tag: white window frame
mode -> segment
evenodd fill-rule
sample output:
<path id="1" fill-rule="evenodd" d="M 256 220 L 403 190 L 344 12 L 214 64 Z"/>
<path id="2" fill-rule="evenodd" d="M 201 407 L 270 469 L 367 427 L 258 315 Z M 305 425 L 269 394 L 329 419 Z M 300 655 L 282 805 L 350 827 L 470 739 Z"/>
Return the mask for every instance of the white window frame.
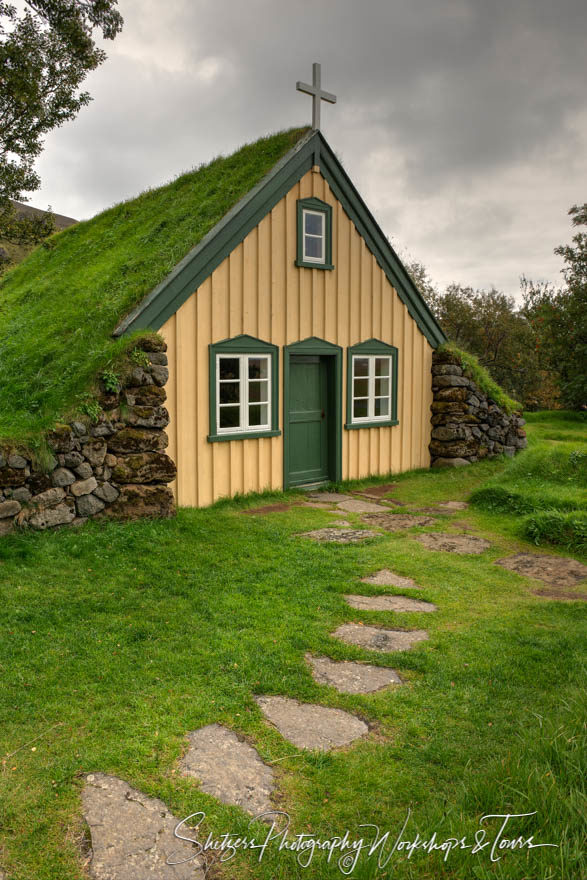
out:
<path id="1" fill-rule="evenodd" d="M 216 429 L 217 435 L 223 435 L 266 432 L 271 430 L 272 420 L 272 412 L 271 408 L 272 400 L 272 354 L 264 352 L 239 354 L 227 351 L 216 353 Z M 242 376 L 246 377 L 244 384 L 244 394 L 239 394 L 239 403 L 220 404 L 220 388 L 222 382 L 235 382 L 239 384 L 239 392 L 242 390 L 243 385 Z M 220 428 L 220 408 L 239 405 L 240 411 L 239 426 Z M 221 380 L 220 375 L 220 360 L 223 358 L 239 360 L 239 379 Z M 265 359 L 267 363 L 267 378 L 260 380 L 249 380 L 249 359 Z M 249 401 L 249 381 L 262 381 L 267 383 L 267 401 Z M 267 405 L 267 420 L 264 424 L 249 425 L 249 405 Z"/>
<path id="2" fill-rule="evenodd" d="M 351 387 L 351 424 L 357 424 L 377 422 L 389 422 L 392 418 L 393 372 L 393 356 L 384 354 L 364 354 L 358 353 L 352 355 Z M 387 396 L 377 395 L 378 399 L 388 399 L 388 412 L 383 415 L 375 416 L 375 382 L 377 378 L 388 378 L 389 392 Z M 355 397 L 354 379 L 368 379 L 368 397 Z M 354 406 L 355 400 L 361 400 L 366 398 L 368 402 L 368 411 L 365 417 L 354 417 Z M 385 377 L 375 375 L 375 364 L 377 359 L 386 359 L 389 364 L 389 375 Z M 368 376 L 355 376 L 355 363 L 357 359 L 368 360 Z"/>
<path id="3" fill-rule="evenodd" d="M 320 264 L 326 264 L 326 216 L 324 211 L 307 208 L 302 208 L 302 258 L 304 262 Z M 306 252 L 306 236 L 320 240 L 322 245 L 322 255 L 320 258 L 309 256 Z M 321 218 L 322 230 L 321 234 L 317 235 L 312 233 L 306 233 L 305 220 L 307 215 L 317 216 Z"/>

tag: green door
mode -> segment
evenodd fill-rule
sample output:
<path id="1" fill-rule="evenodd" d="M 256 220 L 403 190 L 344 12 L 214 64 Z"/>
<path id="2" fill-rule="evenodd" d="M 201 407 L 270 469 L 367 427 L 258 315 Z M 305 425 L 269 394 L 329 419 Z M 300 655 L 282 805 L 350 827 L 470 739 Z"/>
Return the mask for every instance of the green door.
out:
<path id="1" fill-rule="evenodd" d="M 289 467 L 288 484 L 293 486 L 324 481 L 329 479 L 328 442 L 328 376 L 326 359 L 316 355 L 292 355 L 290 362 L 290 386 L 288 419 L 289 443 Z"/>

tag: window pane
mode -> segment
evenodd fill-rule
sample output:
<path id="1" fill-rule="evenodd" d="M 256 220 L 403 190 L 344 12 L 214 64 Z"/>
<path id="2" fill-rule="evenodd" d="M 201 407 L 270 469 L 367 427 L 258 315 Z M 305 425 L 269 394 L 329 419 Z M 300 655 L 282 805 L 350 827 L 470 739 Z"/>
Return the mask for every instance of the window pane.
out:
<path id="1" fill-rule="evenodd" d="M 219 403 L 223 404 L 230 403 L 239 403 L 239 394 L 240 382 L 225 382 L 220 382 L 219 389 Z"/>
<path id="2" fill-rule="evenodd" d="M 368 397 L 368 379 L 356 378 L 354 380 L 354 397 Z"/>
<path id="3" fill-rule="evenodd" d="M 354 377 L 363 376 L 367 377 L 369 373 L 369 359 L 361 357 L 353 357 L 354 371 Z"/>
<path id="4" fill-rule="evenodd" d="M 220 407 L 219 414 L 220 428 L 235 428 L 239 427 L 240 421 L 240 406 L 227 406 L 225 407 Z"/>
<path id="5" fill-rule="evenodd" d="M 266 379 L 268 375 L 268 357 L 249 357 L 248 363 L 249 379 Z"/>
<path id="6" fill-rule="evenodd" d="M 388 397 L 389 395 L 389 378 L 377 378 L 375 381 L 375 397 L 383 396 Z"/>
<path id="7" fill-rule="evenodd" d="M 249 427 L 267 425 L 268 421 L 268 408 L 267 404 L 253 404 L 249 406 Z"/>
<path id="8" fill-rule="evenodd" d="M 390 358 L 387 357 L 383 358 L 379 357 L 375 359 L 376 363 L 375 376 L 390 376 Z"/>
<path id="9" fill-rule="evenodd" d="M 263 380 L 259 381 L 249 381 L 249 402 L 266 402 L 268 398 L 268 382 Z"/>
<path id="10" fill-rule="evenodd" d="M 363 418 L 367 417 L 368 413 L 368 401 L 365 399 L 361 400 L 354 400 L 353 405 L 353 418 Z"/>
<path id="11" fill-rule="evenodd" d="M 389 415 L 389 401 L 387 397 L 382 398 L 376 398 L 374 402 L 375 402 L 375 413 L 374 413 L 376 417 L 387 416 Z"/>
<path id="12" fill-rule="evenodd" d="M 305 218 L 305 233 L 313 235 L 322 236 L 323 232 L 323 227 L 324 215 L 320 214 L 305 212 L 304 216 Z"/>
<path id="13" fill-rule="evenodd" d="M 322 238 L 316 238 L 308 236 L 305 236 L 305 256 L 308 257 L 321 260 L 322 258 L 322 246 L 323 242 Z"/>
<path id="14" fill-rule="evenodd" d="M 225 357 L 221 356 L 219 360 L 219 379 L 239 379 L 239 358 Z"/>

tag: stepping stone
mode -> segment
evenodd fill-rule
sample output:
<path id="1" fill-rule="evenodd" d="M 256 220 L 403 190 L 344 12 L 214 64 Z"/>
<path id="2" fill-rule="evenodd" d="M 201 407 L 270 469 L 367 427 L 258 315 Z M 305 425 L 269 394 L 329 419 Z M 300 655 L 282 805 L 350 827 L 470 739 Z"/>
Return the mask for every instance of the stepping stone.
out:
<path id="1" fill-rule="evenodd" d="M 386 595 L 374 596 L 352 595 L 344 595 L 345 601 L 352 607 L 359 610 L 390 611 L 399 612 L 433 612 L 437 610 L 437 606 L 432 603 L 411 598 L 412 597 Z"/>
<path id="2" fill-rule="evenodd" d="M 445 509 L 438 507 L 434 507 L 422 507 L 412 508 L 412 513 L 417 513 L 435 516 L 441 515 L 445 515 L 450 512 Z"/>
<path id="3" fill-rule="evenodd" d="M 334 492 L 312 492 L 306 496 L 311 500 L 332 503 L 336 503 L 349 500 L 353 497 L 351 495 Z"/>
<path id="4" fill-rule="evenodd" d="M 352 494 L 356 494 L 370 497 L 379 498 L 388 494 L 397 489 L 399 484 L 389 483 L 391 484 L 385 484 L 369 487 L 363 490 L 357 490 Z"/>
<path id="5" fill-rule="evenodd" d="M 397 575 L 390 570 L 385 568 L 361 579 L 362 582 L 378 586 L 392 586 L 404 589 L 413 589 L 418 590 L 422 589 L 413 579 Z"/>
<path id="6" fill-rule="evenodd" d="M 495 561 L 497 564 L 526 577 L 538 579 L 556 588 L 572 587 L 577 585 L 587 577 L 587 566 L 571 558 L 534 554 L 518 554 Z"/>
<path id="7" fill-rule="evenodd" d="M 338 509 L 349 512 L 358 513 L 381 512 L 387 513 L 388 508 L 382 505 L 369 501 L 354 498 L 349 500 L 338 503 Z"/>
<path id="8" fill-rule="evenodd" d="M 301 506 L 324 510 L 328 510 L 333 512 L 333 503 L 327 503 L 316 501 L 304 501 Z"/>
<path id="9" fill-rule="evenodd" d="M 91 832 L 92 852 L 88 875 L 95 880 L 166 880 L 205 880 L 201 860 L 197 858 L 174 865 L 167 865 L 166 860 L 179 862 L 195 855 L 195 849 L 191 844 L 174 837 L 174 830 L 181 819 L 174 816 L 161 800 L 148 797 L 117 777 L 96 773 L 87 776 L 82 795 L 83 814 Z M 191 829 L 186 835 L 195 837 L 195 830 Z"/>
<path id="10" fill-rule="evenodd" d="M 368 726 L 357 717 L 339 709 L 325 707 L 313 704 L 301 703 L 295 700 L 278 696 L 262 696 L 254 698 L 266 718 L 276 727 L 283 737 L 299 748 L 326 751 L 348 744 L 368 733 Z"/>
<path id="11" fill-rule="evenodd" d="M 218 724 L 212 724 L 188 734 L 189 748 L 180 763 L 182 775 L 197 778 L 201 783 L 200 790 L 215 797 L 224 803 L 236 805 L 253 816 L 274 809 L 269 797 L 275 786 L 273 770 L 263 762 L 254 748 L 232 731 Z"/>
<path id="12" fill-rule="evenodd" d="M 351 623 L 340 625 L 332 635 L 337 638 L 347 643 L 362 647 L 368 650 L 378 651 L 386 653 L 409 650 L 415 643 L 429 639 L 428 633 L 423 630 L 413 630 L 409 631 L 388 629 Z"/>
<path id="13" fill-rule="evenodd" d="M 360 542 L 369 538 L 380 537 L 377 533 L 370 530 L 362 529 L 345 529 L 328 527 L 301 534 L 299 537 L 307 537 L 317 541 L 326 542 L 332 542 L 344 544 L 348 544 Z"/>
<path id="14" fill-rule="evenodd" d="M 448 501 L 446 502 L 438 502 L 437 506 L 444 510 L 451 511 L 455 511 L 464 510 L 469 508 L 469 504 L 467 502 L 457 501 Z"/>
<path id="15" fill-rule="evenodd" d="M 478 537 L 465 535 L 453 535 L 442 533 L 427 533 L 415 536 L 415 539 L 429 549 L 459 554 L 470 554 L 479 555 L 492 546 L 487 540 Z"/>
<path id="16" fill-rule="evenodd" d="M 398 685 L 402 683 L 400 678 L 394 670 L 351 661 L 336 662 L 326 657 L 313 657 L 307 654 L 306 661 L 312 666 L 312 676 L 317 683 L 335 687 L 340 693 L 358 694 L 371 693 L 393 684 Z"/>
<path id="17" fill-rule="evenodd" d="M 360 518 L 366 523 L 373 526 L 385 529 L 386 531 L 393 532 L 405 530 L 416 527 L 422 527 L 434 524 L 434 520 L 428 516 L 417 516 L 409 514 L 388 514 L 370 513 Z"/>
<path id="18" fill-rule="evenodd" d="M 351 527 L 351 523 L 349 521 L 345 520 L 340 520 L 338 521 L 332 522 L 332 527 L 341 528 L 349 528 Z"/>

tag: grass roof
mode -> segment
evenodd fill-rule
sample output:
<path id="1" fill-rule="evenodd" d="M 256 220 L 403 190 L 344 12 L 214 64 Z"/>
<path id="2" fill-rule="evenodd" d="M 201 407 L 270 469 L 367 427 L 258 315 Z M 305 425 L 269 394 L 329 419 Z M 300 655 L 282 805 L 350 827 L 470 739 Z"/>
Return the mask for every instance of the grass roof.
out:
<path id="1" fill-rule="evenodd" d="M 297 128 L 269 136 L 187 173 L 168 184 L 146 192 L 51 237 L 0 281 L 0 439 L 16 442 L 32 441 L 57 421 L 75 411 L 97 376 L 129 344 L 128 340 L 114 341 L 111 335 L 118 322 L 149 293 L 242 197 L 246 195 L 305 134 L 308 128 Z"/>

